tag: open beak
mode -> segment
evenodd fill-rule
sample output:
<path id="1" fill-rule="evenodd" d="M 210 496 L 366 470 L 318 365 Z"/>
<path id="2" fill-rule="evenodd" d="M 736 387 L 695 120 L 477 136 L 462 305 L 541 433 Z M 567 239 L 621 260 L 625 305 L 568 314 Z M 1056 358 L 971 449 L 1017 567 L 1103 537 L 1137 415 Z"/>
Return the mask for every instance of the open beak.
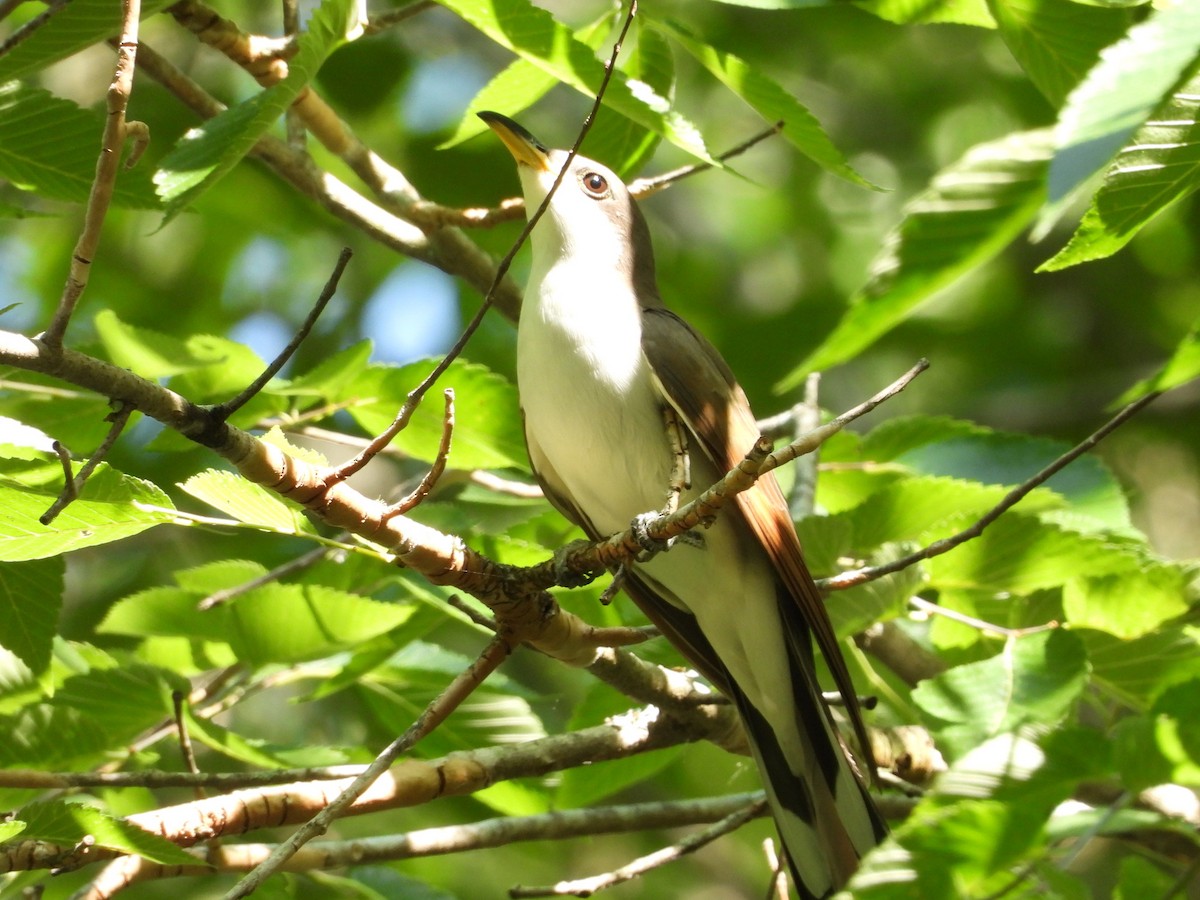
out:
<path id="1" fill-rule="evenodd" d="M 489 111 L 478 112 L 479 118 L 483 120 L 499 137 L 513 156 L 519 165 L 526 165 L 539 172 L 549 171 L 548 155 L 549 150 L 523 127 L 513 120 L 501 114 Z"/>

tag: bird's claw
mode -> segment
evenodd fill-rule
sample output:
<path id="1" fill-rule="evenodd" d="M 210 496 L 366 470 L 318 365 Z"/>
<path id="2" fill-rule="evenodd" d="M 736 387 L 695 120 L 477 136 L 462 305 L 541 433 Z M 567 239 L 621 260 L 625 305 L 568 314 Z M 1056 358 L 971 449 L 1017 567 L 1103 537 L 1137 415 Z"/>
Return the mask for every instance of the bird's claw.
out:
<path id="1" fill-rule="evenodd" d="M 572 553 L 582 548 L 590 547 L 591 543 L 586 540 L 576 540 L 556 550 L 553 556 L 553 564 L 556 582 L 559 586 L 571 589 L 585 586 L 590 583 L 597 577 L 597 573 L 579 571 L 570 566 L 569 561 Z"/>
<path id="2" fill-rule="evenodd" d="M 679 544 L 700 548 L 704 547 L 704 540 L 701 534 L 691 531 L 663 540 L 653 538 L 649 532 L 651 527 L 664 516 L 659 512 L 647 512 L 635 516 L 630 527 L 633 535 L 642 550 L 635 561 L 645 562 L 654 556 Z"/>

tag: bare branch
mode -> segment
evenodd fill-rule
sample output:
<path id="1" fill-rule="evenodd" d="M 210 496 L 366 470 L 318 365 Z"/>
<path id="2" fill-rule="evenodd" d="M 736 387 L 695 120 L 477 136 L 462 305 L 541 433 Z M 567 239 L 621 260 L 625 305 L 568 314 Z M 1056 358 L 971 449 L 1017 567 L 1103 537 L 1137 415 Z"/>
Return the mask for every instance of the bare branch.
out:
<path id="1" fill-rule="evenodd" d="M 636 179 L 629 186 L 630 193 L 637 199 L 647 197 L 688 177 L 713 168 L 711 163 L 701 162 L 679 168 L 656 176 Z M 719 162 L 725 162 L 745 152 L 764 140 L 780 133 L 786 123 L 780 121 L 754 136 L 714 158 Z"/>
<path id="2" fill-rule="evenodd" d="M 66 480 L 62 493 L 38 520 L 44 525 L 48 525 L 77 497 L 88 479 L 105 457 L 124 429 L 133 410 L 131 405 L 121 403 L 107 418 L 111 425 L 104 439 L 81 468 L 78 474 L 72 477 L 69 453 L 56 441 L 54 446 L 63 464 Z"/>
<path id="3" fill-rule="evenodd" d="M 405 733 L 394 741 L 345 789 L 291 835 L 225 895 L 226 900 L 247 896 L 255 891 L 266 878 L 280 870 L 286 861 L 304 844 L 327 831 L 331 823 L 368 791 L 399 757 L 435 728 L 477 688 L 511 652 L 511 645 L 499 635 L 489 644 L 470 668 L 459 674 L 425 710 Z"/>
<path id="4" fill-rule="evenodd" d="M 992 523 L 1026 496 L 1076 459 L 1094 447 L 1108 435 L 1159 396 L 1157 391 L 1128 404 L 1098 430 L 1010 492 L 995 506 L 969 527 L 948 538 L 936 541 L 920 550 L 883 565 L 852 570 L 816 582 L 825 590 L 840 590 L 867 582 L 904 569 L 917 563 L 944 553 L 980 535 Z"/>
<path id="5" fill-rule="evenodd" d="M 434 462 L 417 487 L 404 498 L 388 509 L 385 516 L 407 513 L 421 503 L 429 494 L 445 470 L 451 446 L 452 435 L 455 423 L 454 390 L 449 388 L 444 391 L 445 404 L 442 435 Z"/>
<path id="6" fill-rule="evenodd" d="M 212 408 L 212 414 L 221 421 L 225 420 L 261 391 L 266 385 L 282 368 L 295 352 L 311 331 L 317 320 L 335 293 L 341 277 L 352 255 L 350 247 L 344 247 L 326 284 L 314 305 L 297 331 L 289 342 L 259 376 L 255 380 L 236 396 Z"/>
<path id="7" fill-rule="evenodd" d="M 708 824 L 754 801 L 762 793 L 749 793 L 682 801 L 633 804 L 560 811 L 521 817 L 508 816 L 449 826 L 428 828 L 396 835 L 371 836 L 342 841 L 319 841 L 302 848 L 289 860 L 284 870 L 293 872 L 312 871 L 442 855 L 507 846 L 523 842 L 555 840 Z M 179 867 L 157 864 L 140 857 L 126 857 L 114 862 L 123 864 L 121 872 L 110 876 L 111 881 L 102 881 L 107 872 L 93 882 L 89 893 L 78 894 L 75 900 L 100 900 L 108 897 L 112 887 L 158 878 L 207 875 L 217 872 L 248 871 L 267 858 L 277 845 L 241 843 L 214 850 L 198 850 L 196 865 Z"/>
<path id="8" fill-rule="evenodd" d="M 59 348 L 74 310 L 88 283 L 92 263 L 99 243 L 101 231 L 114 190 L 121 156 L 127 135 L 125 114 L 132 89 L 134 68 L 137 53 L 140 0 L 123 0 L 123 19 L 114 76 L 107 93 L 107 114 L 96 171 L 84 217 L 84 227 L 73 253 L 67 280 L 55 314 L 42 338 L 48 347 Z"/>
<path id="9" fill-rule="evenodd" d="M 515 886 L 509 890 L 509 897 L 519 898 L 557 896 L 589 897 L 597 892 L 634 879 L 654 869 L 678 860 L 700 849 L 715 840 L 738 829 L 748 822 L 769 814 L 767 800 L 762 797 L 731 813 L 715 824 L 668 847 L 634 861 L 614 871 L 594 877 L 560 882 L 552 886 Z"/>

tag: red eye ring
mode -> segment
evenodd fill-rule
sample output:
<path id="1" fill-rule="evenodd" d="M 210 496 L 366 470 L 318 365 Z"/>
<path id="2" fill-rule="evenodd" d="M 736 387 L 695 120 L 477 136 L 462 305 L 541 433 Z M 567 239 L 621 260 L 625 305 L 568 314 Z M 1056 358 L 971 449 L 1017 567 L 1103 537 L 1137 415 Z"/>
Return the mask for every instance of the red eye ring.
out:
<path id="1" fill-rule="evenodd" d="M 587 171 L 582 174 L 580 178 L 581 184 L 586 192 L 593 197 L 598 199 L 606 196 L 609 192 L 609 185 L 607 179 L 600 173 L 593 171 Z"/>

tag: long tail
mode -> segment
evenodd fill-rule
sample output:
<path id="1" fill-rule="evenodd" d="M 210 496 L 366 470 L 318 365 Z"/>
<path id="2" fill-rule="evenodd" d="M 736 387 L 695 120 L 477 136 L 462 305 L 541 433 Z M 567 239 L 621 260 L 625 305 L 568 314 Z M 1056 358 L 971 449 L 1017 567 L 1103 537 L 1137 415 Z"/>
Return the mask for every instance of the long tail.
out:
<path id="1" fill-rule="evenodd" d="M 735 684 L 729 690 L 745 724 L 799 894 L 804 898 L 826 898 L 843 886 L 857 868 L 859 860 L 886 836 L 887 826 L 847 755 L 842 742 L 836 733 L 825 702 L 819 694 L 807 641 L 789 642 L 795 715 L 789 720 L 768 723 L 752 697 Z"/>

